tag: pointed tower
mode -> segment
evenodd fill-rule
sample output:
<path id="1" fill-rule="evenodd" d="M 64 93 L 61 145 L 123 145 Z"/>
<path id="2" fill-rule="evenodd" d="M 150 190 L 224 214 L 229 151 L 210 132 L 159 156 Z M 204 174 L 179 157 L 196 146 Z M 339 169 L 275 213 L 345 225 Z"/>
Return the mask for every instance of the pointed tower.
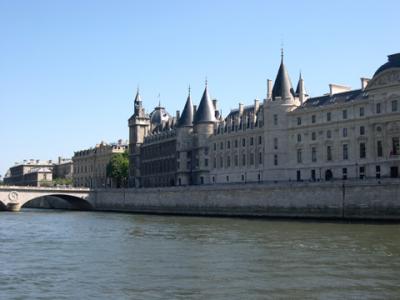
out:
<path id="1" fill-rule="evenodd" d="M 128 121 L 129 131 L 129 179 L 128 181 L 129 187 L 140 187 L 140 147 L 144 140 L 144 137 L 148 134 L 150 127 L 150 120 L 149 116 L 145 114 L 145 111 L 142 105 L 142 101 L 138 87 L 134 102 L 134 114 L 130 117 Z"/>
<path id="2" fill-rule="evenodd" d="M 178 164 L 177 169 L 177 179 L 176 181 L 177 185 L 190 185 L 193 181 L 192 177 L 193 169 L 193 151 L 192 153 L 193 145 L 193 129 L 194 109 L 193 104 L 191 98 L 191 92 L 189 86 L 188 96 L 182 114 L 179 119 L 176 127 L 177 139 Z"/>
<path id="3" fill-rule="evenodd" d="M 301 72 L 300 71 L 299 79 L 296 90 L 296 95 L 299 99 L 300 103 L 300 105 L 302 105 L 306 99 L 307 96 L 306 91 L 304 85 L 304 80 L 303 80 Z"/>
<path id="4" fill-rule="evenodd" d="M 208 85 L 206 80 L 205 88 L 198 108 L 194 117 L 194 126 L 193 130 L 194 136 L 194 149 L 192 155 L 194 159 L 192 161 L 192 184 L 205 184 L 210 183 L 209 172 L 210 169 L 208 145 L 209 147 L 209 138 L 214 134 L 214 126 L 217 121 L 215 117 L 215 109 L 208 92 Z"/>
<path id="5" fill-rule="evenodd" d="M 290 78 L 287 71 L 283 61 L 283 50 L 281 50 L 281 62 L 275 81 L 272 91 L 272 98 L 274 101 L 279 99 L 282 100 L 288 100 L 292 99 L 295 95 Z"/>

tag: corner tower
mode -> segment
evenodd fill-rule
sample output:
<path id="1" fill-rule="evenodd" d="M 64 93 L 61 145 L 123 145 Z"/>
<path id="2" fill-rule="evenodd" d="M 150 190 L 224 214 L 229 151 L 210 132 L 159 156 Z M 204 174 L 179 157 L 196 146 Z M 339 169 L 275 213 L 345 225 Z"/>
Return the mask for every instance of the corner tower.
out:
<path id="1" fill-rule="evenodd" d="M 128 121 L 129 131 L 129 178 L 128 182 L 130 187 L 141 187 L 140 178 L 140 147 L 144 140 L 144 138 L 148 133 L 150 129 L 150 120 L 149 116 L 145 114 L 145 111 L 143 107 L 139 89 L 138 89 L 135 97 L 134 104 L 134 114 L 130 117 Z"/>

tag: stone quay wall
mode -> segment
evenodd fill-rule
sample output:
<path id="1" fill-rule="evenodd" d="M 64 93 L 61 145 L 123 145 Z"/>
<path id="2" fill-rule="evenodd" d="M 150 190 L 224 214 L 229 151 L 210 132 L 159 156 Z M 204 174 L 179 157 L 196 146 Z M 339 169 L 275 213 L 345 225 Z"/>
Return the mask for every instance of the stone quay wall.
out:
<path id="1" fill-rule="evenodd" d="M 94 206 L 96 210 L 144 213 L 222 216 L 309 218 L 351 219 L 375 219 L 400 220 L 400 186 L 398 180 L 387 180 L 383 182 L 376 181 L 338 182 L 325 182 L 307 183 L 303 182 L 283 183 L 238 184 L 176 187 L 136 189 L 102 189 L 94 191 Z"/>

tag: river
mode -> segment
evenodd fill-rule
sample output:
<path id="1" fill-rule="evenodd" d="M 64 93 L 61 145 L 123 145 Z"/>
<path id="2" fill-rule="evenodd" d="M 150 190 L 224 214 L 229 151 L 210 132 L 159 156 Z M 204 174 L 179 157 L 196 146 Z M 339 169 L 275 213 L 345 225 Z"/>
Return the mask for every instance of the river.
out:
<path id="1" fill-rule="evenodd" d="M 400 299 L 400 224 L 359 224 L 325 222 L 165 216 L 73 211 L 23 209 L 20 213 L 0 212 L 0 299 L 215 299 Z"/>

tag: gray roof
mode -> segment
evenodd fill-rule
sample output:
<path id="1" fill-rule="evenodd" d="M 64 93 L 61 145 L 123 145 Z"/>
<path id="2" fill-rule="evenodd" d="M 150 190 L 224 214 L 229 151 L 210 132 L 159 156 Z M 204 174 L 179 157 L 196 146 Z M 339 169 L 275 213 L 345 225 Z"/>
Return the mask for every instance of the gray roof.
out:
<path id="1" fill-rule="evenodd" d="M 300 82 L 302 79 L 302 75 L 300 72 L 299 79 L 297 85 L 295 94 L 298 96 L 300 93 Z M 304 86 L 304 79 L 303 82 L 303 91 L 305 95 L 307 94 L 306 90 Z"/>
<path id="2" fill-rule="evenodd" d="M 345 103 L 347 102 L 360 100 L 368 98 L 368 93 L 360 89 L 356 90 L 354 90 L 346 92 L 330 95 L 326 95 L 317 97 L 310 98 L 301 106 L 297 109 L 308 108 L 317 107 L 335 104 L 340 103 Z"/>
<path id="3" fill-rule="evenodd" d="M 275 99 L 276 97 L 280 97 L 283 99 L 289 98 L 292 96 L 294 96 L 294 92 L 291 81 L 285 66 L 283 62 L 283 58 L 282 58 L 280 66 L 275 81 L 272 92 L 272 98 Z"/>
<path id="4" fill-rule="evenodd" d="M 203 123 L 214 122 L 216 121 L 215 116 L 215 112 L 213 104 L 210 99 L 208 92 L 207 84 L 205 88 L 205 89 L 198 108 L 194 117 L 194 124 Z"/>
<path id="5" fill-rule="evenodd" d="M 388 69 L 393 68 L 400 68 L 400 53 L 396 53 L 388 56 L 388 62 L 384 64 L 375 72 L 374 77 L 380 73 Z"/>
<path id="6" fill-rule="evenodd" d="M 151 123 L 155 125 L 159 125 L 163 123 L 168 121 L 170 119 L 170 115 L 169 114 L 165 109 L 164 107 L 159 106 L 158 105 L 150 115 L 150 119 Z"/>
<path id="7" fill-rule="evenodd" d="M 134 103 L 138 103 L 142 101 L 141 98 L 139 91 L 139 89 L 137 89 L 137 92 L 135 98 Z"/>
<path id="8" fill-rule="evenodd" d="M 181 116 L 179 120 L 177 125 L 180 126 L 192 126 L 193 124 L 193 104 L 191 100 L 191 98 L 190 91 L 184 108 Z"/>

